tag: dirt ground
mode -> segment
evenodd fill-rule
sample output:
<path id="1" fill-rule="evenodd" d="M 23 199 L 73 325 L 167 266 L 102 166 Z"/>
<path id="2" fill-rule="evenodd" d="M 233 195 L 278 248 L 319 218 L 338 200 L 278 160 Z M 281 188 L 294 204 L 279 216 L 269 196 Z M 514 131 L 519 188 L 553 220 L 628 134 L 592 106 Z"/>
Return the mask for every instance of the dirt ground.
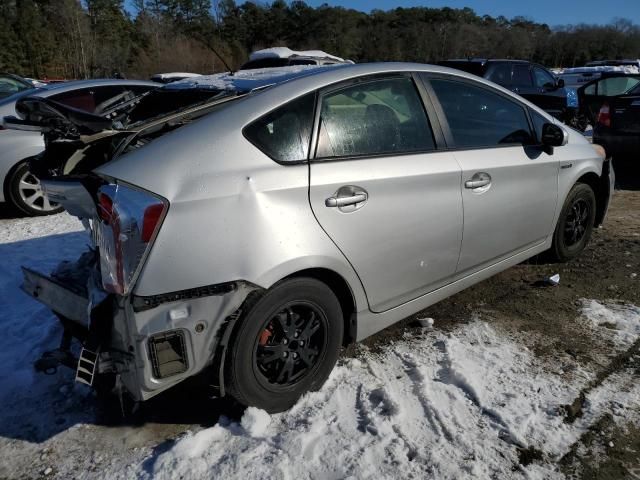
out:
<path id="1" fill-rule="evenodd" d="M 595 299 L 640 305 L 640 168 L 628 162 L 616 167 L 617 185 L 605 224 L 594 231 L 589 246 L 577 259 L 565 264 L 552 264 L 536 258 L 507 270 L 435 305 L 366 340 L 368 346 L 375 348 L 405 334 L 407 329 L 420 328 L 415 319 L 427 317 L 434 318 L 436 327 L 445 330 L 480 313 L 483 319 L 515 333 L 529 332 L 528 346 L 532 351 L 568 373 L 587 366 L 599 372 L 598 382 L 619 370 L 631 368 L 640 375 L 640 346 L 637 341 L 625 354 L 613 355 L 611 345 L 597 342 L 578 322 L 580 299 Z M 619 431 L 605 415 L 561 462 L 563 471 L 570 478 L 602 480 L 623 479 L 640 479 L 640 430 Z M 560 284 L 556 286 L 540 286 L 541 280 L 556 273 L 560 274 Z"/>

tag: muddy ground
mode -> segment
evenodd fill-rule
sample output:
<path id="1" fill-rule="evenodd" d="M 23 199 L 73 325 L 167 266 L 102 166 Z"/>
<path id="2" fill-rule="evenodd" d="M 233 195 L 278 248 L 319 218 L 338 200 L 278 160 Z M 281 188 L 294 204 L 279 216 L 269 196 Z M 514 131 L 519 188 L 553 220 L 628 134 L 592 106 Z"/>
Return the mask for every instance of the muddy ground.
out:
<path id="1" fill-rule="evenodd" d="M 366 340 L 368 346 L 375 348 L 405 334 L 407 329 L 420 328 L 415 319 L 427 317 L 434 318 L 437 328 L 447 330 L 479 313 L 483 319 L 514 332 L 530 332 L 528 348 L 567 373 L 567 381 L 571 378 L 570 373 L 582 367 L 589 367 L 600 373 L 600 380 L 617 371 L 632 367 L 640 376 L 640 365 L 638 358 L 640 347 L 637 342 L 625 355 L 614 355 L 610 344 L 599 343 L 578 323 L 580 299 L 595 299 L 640 305 L 640 167 L 628 161 L 617 166 L 617 187 L 605 224 L 594 231 L 589 245 L 579 258 L 565 264 L 547 263 L 544 258 L 536 258 L 507 270 L 435 305 Z M 603 417 L 562 461 L 563 470 L 569 478 L 606 480 L 621 479 L 640 479 L 640 430 L 631 428 L 628 432 L 619 431 L 612 423 L 611 418 Z M 557 287 L 539 285 L 541 280 L 556 273 L 560 273 L 560 283 Z"/>
<path id="2" fill-rule="evenodd" d="M 578 320 L 580 299 L 596 299 L 640 305 L 640 168 L 618 165 L 618 186 L 605 225 L 594 231 L 589 247 L 578 259 L 566 264 L 550 264 L 541 259 L 535 259 L 510 269 L 431 307 L 368 339 L 363 343 L 373 350 L 419 328 L 415 319 L 427 317 L 434 318 L 436 328 L 446 331 L 476 315 L 509 331 L 528 333 L 527 347 L 566 374 L 568 382 L 573 372 L 584 366 L 600 372 L 599 381 L 618 370 L 631 368 L 640 374 L 637 343 L 625 354 L 614 355 L 612 346 L 589 335 Z M 238 418 L 242 411 L 227 401 L 209 400 L 184 387 L 155 398 L 133 417 L 123 421 L 116 403 L 103 405 L 88 398 L 72 408 L 85 407 L 87 416 L 94 418 L 71 433 L 77 443 L 77 452 L 56 448 L 55 438 L 38 438 L 38 434 L 23 429 L 20 438 L 35 445 L 23 464 L 21 479 L 42 477 L 46 466 L 65 461 L 65 457 L 73 456 L 76 471 L 99 470 L 102 457 L 114 457 L 114 461 L 134 462 L 139 460 L 136 450 L 154 444 L 159 451 L 167 447 L 175 437 L 193 426 L 212 426 L 221 414 Z M 568 478 L 599 479 L 640 479 L 640 430 L 636 428 L 621 430 L 605 414 L 559 463 Z M 14 440 L 4 443 L 0 455 L 21 455 L 24 444 Z M 560 284 L 556 286 L 540 286 L 540 280 L 555 273 L 560 273 Z M 580 397 L 568 408 L 568 420 L 580 414 Z M 60 405 L 57 412 L 52 412 L 52 423 L 67 414 L 65 405 Z M 523 452 L 521 461 L 525 463 L 536 458 L 537 451 Z M 344 355 L 358 355 L 358 348 L 348 348 Z M 11 216 L 5 212 L 0 212 L 0 221 Z M 67 429 L 62 423 L 58 431 Z"/>

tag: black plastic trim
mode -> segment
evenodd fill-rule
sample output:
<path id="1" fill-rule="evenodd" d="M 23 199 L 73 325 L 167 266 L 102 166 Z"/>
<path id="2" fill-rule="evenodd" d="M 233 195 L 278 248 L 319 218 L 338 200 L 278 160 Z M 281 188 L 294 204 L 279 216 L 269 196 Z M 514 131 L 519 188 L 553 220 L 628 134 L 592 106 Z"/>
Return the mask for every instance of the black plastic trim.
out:
<path id="1" fill-rule="evenodd" d="M 190 299 L 211 296 L 223 295 L 237 290 L 239 282 L 234 281 L 182 290 L 173 292 L 149 296 L 142 296 L 132 295 L 132 304 L 134 312 L 139 312 L 155 308 L 161 304 Z"/>

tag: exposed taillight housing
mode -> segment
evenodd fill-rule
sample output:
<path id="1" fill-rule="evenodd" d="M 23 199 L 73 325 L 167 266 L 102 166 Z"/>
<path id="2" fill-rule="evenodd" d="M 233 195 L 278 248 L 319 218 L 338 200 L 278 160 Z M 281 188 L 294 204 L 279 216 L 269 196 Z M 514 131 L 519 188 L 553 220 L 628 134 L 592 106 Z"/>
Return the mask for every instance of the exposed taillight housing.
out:
<path id="1" fill-rule="evenodd" d="M 607 127 L 611 127 L 611 120 L 610 109 L 609 104 L 605 102 L 601 107 L 597 116 L 596 122 L 600 125 Z"/>
<path id="2" fill-rule="evenodd" d="M 100 266 L 103 288 L 108 292 L 124 295 L 130 292 L 144 260 L 159 229 L 168 209 L 168 202 L 162 198 L 149 192 L 126 185 L 115 183 L 101 186 L 97 194 L 97 215 L 93 223 L 94 241 L 100 252 Z"/>

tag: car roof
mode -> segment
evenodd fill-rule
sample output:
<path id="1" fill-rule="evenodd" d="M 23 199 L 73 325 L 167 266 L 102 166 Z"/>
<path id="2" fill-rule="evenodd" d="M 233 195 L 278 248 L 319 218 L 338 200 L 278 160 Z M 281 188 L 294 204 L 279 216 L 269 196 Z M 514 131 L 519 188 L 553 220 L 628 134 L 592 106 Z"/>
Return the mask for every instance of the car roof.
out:
<path id="1" fill-rule="evenodd" d="M 515 59 L 498 59 L 476 58 L 461 58 L 457 59 L 448 59 L 442 62 L 465 62 L 482 63 L 482 64 L 490 62 L 494 63 L 495 62 L 499 62 L 522 63 L 533 63 L 527 60 Z"/>
<path id="2" fill-rule="evenodd" d="M 120 85 L 139 86 L 160 87 L 163 85 L 157 82 L 136 80 L 116 79 L 95 79 L 91 80 L 79 80 L 50 84 L 39 88 L 32 94 L 36 96 L 47 97 L 51 95 L 83 88 L 89 88 L 103 86 L 116 86 Z"/>
<path id="3" fill-rule="evenodd" d="M 192 88 L 246 92 L 256 90 L 304 76 L 316 74 L 331 68 L 339 68 L 348 64 L 335 64 L 331 65 L 302 65 L 242 70 L 182 79 L 162 87 L 167 90 L 188 89 Z"/>
<path id="4" fill-rule="evenodd" d="M 470 73 L 457 69 L 444 66 L 403 62 L 382 62 L 378 63 L 343 64 L 328 66 L 311 66 L 295 73 L 278 78 L 270 88 L 264 88 L 252 95 L 247 96 L 244 108 L 237 104 L 238 113 L 248 107 L 250 113 L 246 116 L 255 118 L 272 110 L 275 105 L 279 105 L 308 93 L 342 82 L 369 76 L 399 73 L 426 73 L 443 74 L 452 79 L 458 78 L 470 80 L 477 84 L 485 85 L 494 90 L 498 90 L 520 102 L 525 104 L 537 111 L 542 112 L 539 108 L 508 90 L 494 83 Z"/>

